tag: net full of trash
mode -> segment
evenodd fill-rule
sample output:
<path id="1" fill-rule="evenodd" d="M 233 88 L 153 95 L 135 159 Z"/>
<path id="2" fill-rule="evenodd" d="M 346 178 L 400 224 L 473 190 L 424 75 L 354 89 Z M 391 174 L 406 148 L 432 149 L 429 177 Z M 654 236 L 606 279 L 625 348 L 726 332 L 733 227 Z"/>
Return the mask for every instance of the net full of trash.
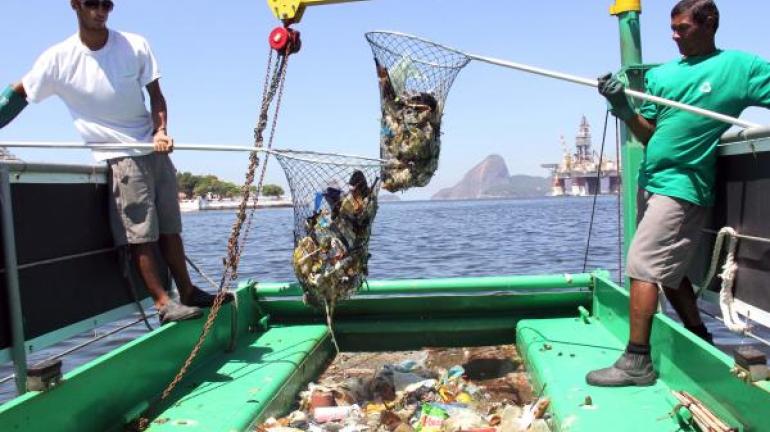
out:
<path id="1" fill-rule="evenodd" d="M 448 92 L 457 74 L 469 62 L 469 58 L 465 55 L 434 43 L 412 36 L 393 32 L 370 32 L 365 35 L 373 53 L 378 77 L 381 105 L 380 157 L 388 162 L 382 165 L 382 182 L 385 189 L 391 192 L 401 191 L 414 187 L 427 186 L 437 168 L 441 144 L 441 121 Z"/>
<path id="2" fill-rule="evenodd" d="M 380 186 L 380 160 L 360 157 L 303 151 L 282 151 L 276 152 L 276 157 L 283 168 L 291 190 L 294 213 L 294 238 L 293 267 L 308 304 L 326 309 L 330 327 L 334 308 L 338 301 L 348 298 L 362 286 L 368 274 L 368 245 L 373 222 L 378 208 L 377 198 Z"/>
<path id="3" fill-rule="evenodd" d="M 511 345 L 492 347 L 428 349 L 420 351 L 373 353 L 340 353 L 318 380 L 299 393 L 299 400 L 294 410 L 285 417 L 268 419 L 255 429 L 260 432 L 344 432 L 497 432 L 550 431 L 547 419 L 548 398 L 534 393 L 515 346 Z"/>

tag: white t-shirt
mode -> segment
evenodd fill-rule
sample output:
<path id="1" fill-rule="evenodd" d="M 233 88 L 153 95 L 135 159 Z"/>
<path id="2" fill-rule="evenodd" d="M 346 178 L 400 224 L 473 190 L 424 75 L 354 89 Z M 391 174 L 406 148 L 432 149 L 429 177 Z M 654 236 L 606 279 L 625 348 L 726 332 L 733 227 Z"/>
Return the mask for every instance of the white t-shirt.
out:
<path id="1" fill-rule="evenodd" d="M 111 143 L 152 142 L 153 121 L 145 105 L 144 87 L 160 77 L 157 62 L 147 41 L 139 35 L 109 30 L 107 44 L 98 51 L 92 51 L 81 42 L 78 33 L 45 51 L 38 59 L 30 72 L 23 77 L 22 82 L 29 101 L 37 103 L 52 95 L 58 95 L 70 110 L 76 129 L 88 144 Z M 100 161 L 119 157 L 148 155 L 152 150 L 110 150 L 93 150 L 94 157 Z"/>

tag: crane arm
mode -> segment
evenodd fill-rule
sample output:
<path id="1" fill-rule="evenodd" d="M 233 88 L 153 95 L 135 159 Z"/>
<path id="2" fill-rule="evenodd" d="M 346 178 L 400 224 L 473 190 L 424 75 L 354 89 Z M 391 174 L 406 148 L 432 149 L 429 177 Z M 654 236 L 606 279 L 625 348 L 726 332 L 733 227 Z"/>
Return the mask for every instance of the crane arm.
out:
<path id="1" fill-rule="evenodd" d="M 340 3 L 345 3 L 365 0 L 267 0 L 269 7 L 276 17 L 286 23 L 298 23 L 301 19 L 306 7 L 310 6 L 335 4 Z"/>

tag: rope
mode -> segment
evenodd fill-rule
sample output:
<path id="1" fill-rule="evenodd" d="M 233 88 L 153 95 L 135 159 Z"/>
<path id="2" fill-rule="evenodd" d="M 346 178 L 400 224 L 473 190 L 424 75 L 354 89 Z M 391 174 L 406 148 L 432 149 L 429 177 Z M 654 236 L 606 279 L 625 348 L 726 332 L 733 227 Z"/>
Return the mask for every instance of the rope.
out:
<path id="1" fill-rule="evenodd" d="M 719 297 L 720 308 L 724 318 L 724 322 L 728 329 L 736 333 L 743 333 L 748 329 L 748 325 L 741 320 L 734 308 L 733 286 L 736 272 L 738 267 L 735 261 L 735 251 L 739 240 L 734 236 L 735 232 L 731 228 L 727 228 L 730 232 L 730 237 L 727 254 L 720 277 L 722 281 Z"/>
<path id="2" fill-rule="evenodd" d="M 722 280 L 719 296 L 719 304 L 725 326 L 732 332 L 743 334 L 749 330 L 749 326 L 739 318 L 737 311 L 734 308 L 734 297 L 732 292 L 736 273 L 738 268 L 735 259 L 735 253 L 738 241 L 738 234 L 732 227 L 724 227 L 718 233 L 714 248 L 712 254 L 710 267 L 706 277 L 700 289 L 696 292 L 696 296 L 701 294 L 712 282 L 716 274 L 717 269 L 724 247 L 725 238 L 728 238 L 727 252 L 724 265 L 722 267 L 722 271 L 719 276 Z"/>
<path id="3" fill-rule="evenodd" d="M 232 301 L 231 326 L 230 341 L 228 345 L 227 352 L 233 352 L 237 343 L 238 329 L 238 313 L 239 307 L 237 295 L 232 295 Z M 185 259 L 190 266 L 216 290 L 220 290 L 216 282 L 196 265 L 186 254 Z"/>
<path id="4" fill-rule="evenodd" d="M 601 147 L 598 166 L 597 169 L 597 183 L 594 191 L 593 198 L 592 208 L 586 244 L 582 271 L 584 274 L 586 271 L 591 238 L 592 234 L 596 210 L 597 197 L 601 187 L 601 179 L 603 159 L 609 118 L 609 110 L 607 110 L 605 117 Z"/>
<path id="5" fill-rule="evenodd" d="M 717 267 L 721 256 L 725 236 L 730 232 L 735 232 L 729 227 L 724 227 L 718 233 L 712 253 L 709 269 L 700 288 L 695 292 L 696 296 L 700 296 L 705 289 L 710 286 L 716 274 Z"/>
<path id="6" fill-rule="evenodd" d="M 214 300 L 208 317 L 201 331 L 199 338 L 179 371 L 163 391 L 159 399 L 148 407 L 138 421 L 137 426 L 140 431 L 144 431 L 149 425 L 149 418 L 155 407 L 169 396 L 186 374 L 205 341 L 223 303 L 229 293 L 227 289 L 230 283 L 237 278 L 237 271 L 242 250 L 242 232 L 243 225 L 246 220 L 246 213 L 251 192 L 251 186 L 254 182 L 256 168 L 259 164 L 258 151 L 249 154 L 249 164 L 246 175 L 246 179 L 241 189 L 242 198 L 228 243 L 227 255 L 223 263 L 225 268 L 219 286 L 219 290 Z M 254 131 L 255 142 L 253 147 L 262 148 L 264 143 L 263 132 L 267 128 L 270 106 L 278 93 L 278 98 L 270 131 L 269 141 L 269 147 L 272 146 L 280 105 L 288 62 L 289 55 L 282 55 L 277 57 L 275 66 L 272 66 L 272 49 L 269 55 L 265 81 L 270 83 L 263 92 L 263 98 L 257 124 Z M 257 187 L 257 194 L 261 189 L 267 164 L 264 163 Z M 257 203 L 255 198 L 252 215 Z M 249 229 L 251 217 L 249 217 Z"/>
<path id="7" fill-rule="evenodd" d="M 123 272 L 123 276 L 129 286 L 129 290 L 136 307 L 148 331 L 153 331 L 154 329 L 150 323 L 148 317 L 140 300 L 139 297 L 134 278 L 131 271 L 131 256 L 128 246 L 124 246 L 119 253 Z"/>

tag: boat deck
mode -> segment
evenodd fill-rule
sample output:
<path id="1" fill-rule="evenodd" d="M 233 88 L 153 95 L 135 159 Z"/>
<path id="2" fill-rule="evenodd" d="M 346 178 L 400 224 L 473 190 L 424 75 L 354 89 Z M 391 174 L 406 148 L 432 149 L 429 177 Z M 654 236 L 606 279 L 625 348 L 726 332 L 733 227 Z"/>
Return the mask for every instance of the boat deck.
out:
<path id="1" fill-rule="evenodd" d="M 587 431 L 606 430 L 610 427 L 623 431 L 680 430 L 693 430 L 686 427 L 681 429 L 676 419 L 669 416 L 677 403 L 671 393 L 671 389 L 664 379 L 659 379 L 655 385 L 647 387 L 603 388 L 593 387 L 586 384 L 584 375 L 598 367 L 611 366 L 626 347 L 603 326 L 597 323 L 586 324 L 581 319 L 560 319 L 528 320 L 520 322 L 517 329 L 520 350 L 526 355 L 531 373 L 537 377 L 538 389 L 545 385 L 544 393 L 550 396 L 552 411 L 562 430 Z"/>
<path id="2" fill-rule="evenodd" d="M 660 377 L 655 385 L 646 387 L 604 388 L 588 386 L 584 378 L 589 371 L 612 365 L 624 350 L 628 332 L 628 293 L 598 277 L 592 313 L 576 313 L 577 318 L 555 318 L 522 320 L 517 325 L 517 345 L 531 375 L 536 392 L 541 389 L 551 399 L 551 411 L 559 430 L 580 431 L 611 430 L 638 431 L 698 431 L 689 421 L 672 414 L 678 403 L 671 391 L 685 391 L 699 399 L 712 413 L 735 430 L 770 430 L 767 422 L 762 420 L 763 412 L 770 402 L 769 382 L 747 383 L 736 378 L 731 371 L 734 362 L 731 357 L 688 332 L 679 324 L 662 314 L 655 314 L 652 332 L 653 362 Z"/>
<path id="3" fill-rule="evenodd" d="M 245 431 L 257 417 L 264 417 L 279 414 L 274 410 L 280 410 L 291 403 L 302 386 L 317 375 L 329 358 L 324 354 L 330 351 L 323 346 L 331 341 L 325 325 L 294 325 L 296 326 L 272 328 L 254 338 L 252 343 L 240 345 L 234 352 L 211 359 L 183 380 L 179 387 L 170 397 L 171 405 L 156 416 L 148 431 Z"/>

